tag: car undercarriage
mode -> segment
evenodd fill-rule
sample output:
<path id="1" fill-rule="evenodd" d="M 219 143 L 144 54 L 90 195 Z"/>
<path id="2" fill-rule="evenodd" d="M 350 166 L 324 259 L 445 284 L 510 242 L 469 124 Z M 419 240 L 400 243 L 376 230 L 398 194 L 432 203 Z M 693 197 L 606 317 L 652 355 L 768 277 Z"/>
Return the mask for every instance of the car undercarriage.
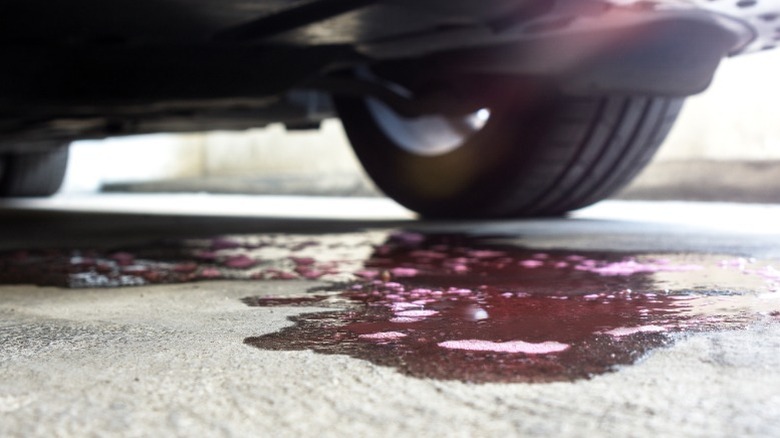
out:
<path id="1" fill-rule="evenodd" d="M 622 186 L 647 162 L 671 126 L 684 97 L 705 90 L 723 57 L 771 49 L 780 41 L 780 0 L 661 0 L 657 1 L 547 0 L 295 0 L 139 0 L 3 1 L 0 34 L 0 78 L 0 165 L 2 176 L 31 173 L 19 157 L 51 156 L 73 140 L 133 134 L 255 128 L 279 121 L 291 129 L 316 128 L 324 118 L 340 117 L 362 163 L 381 188 L 399 202 L 426 216 L 468 217 L 476 214 L 500 217 L 557 214 L 597 201 Z M 53 183 L 31 190 L 9 189 L 7 180 L 0 188 L 6 196 L 43 195 L 52 192 Z M 490 164 L 511 161 L 513 166 Z"/>

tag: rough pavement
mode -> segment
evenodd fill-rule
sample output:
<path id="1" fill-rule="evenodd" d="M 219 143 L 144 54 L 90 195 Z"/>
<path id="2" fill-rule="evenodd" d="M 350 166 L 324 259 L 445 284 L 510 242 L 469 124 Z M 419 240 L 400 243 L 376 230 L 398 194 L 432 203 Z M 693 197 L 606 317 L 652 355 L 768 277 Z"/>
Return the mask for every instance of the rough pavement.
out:
<path id="1" fill-rule="evenodd" d="M 250 307 L 240 301 L 247 296 L 292 296 L 324 283 L 311 280 L 218 281 L 111 289 L 67 289 L 18 285 L 0 286 L 0 436 L 125 436 L 170 435 L 389 436 L 401 434 L 471 436 L 778 436 L 780 425 L 780 323 L 770 318 L 757 320 L 744 329 L 685 334 L 634 363 L 590 379 L 540 384 L 474 383 L 409 377 L 391 369 L 341 355 L 325 355 L 307 351 L 265 351 L 243 344 L 247 337 L 271 333 L 292 324 L 287 318 L 316 308 Z M 326 234 L 372 230 L 415 229 L 427 232 L 447 230 L 501 236 L 515 244 L 535 249 L 606 250 L 712 253 L 780 260 L 780 207 L 751 205 L 606 202 L 565 219 L 456 224 L 412 222 L 405 213 L 388 211 L 386 218 L 359 220 L 297 215 L 311 200 L 303 200 L 286 219 L 236 211 L 221 203 L 219 217 L 209 213 L 208 199 L 200 198 L 201 215 L 141 215 L 127 211 L 88 215 L 46 211 L 45 206 L 18 206 L 3 213 L 2 249 L 67 247 L 103 247 L 148 243 L 162 237 L 256 234 L 279 232 Z M 777 297 L 765 293 L 767 307 L 777 304 Z M 362 200 L 353 200 L 357 212 Z"/>

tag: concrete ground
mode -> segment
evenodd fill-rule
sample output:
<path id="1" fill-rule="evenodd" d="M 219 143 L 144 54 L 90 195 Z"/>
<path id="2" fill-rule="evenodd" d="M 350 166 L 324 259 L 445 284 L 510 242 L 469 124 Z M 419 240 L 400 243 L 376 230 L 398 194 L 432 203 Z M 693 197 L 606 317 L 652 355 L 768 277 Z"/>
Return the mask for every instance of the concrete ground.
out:
<path id="1" fill-rule="evenodd" d="M 240 300 L 252 296 L 299 294 L 326 281 L 299 280 L 218 281 L 105 289 L 67 289 L 16 284 L 0 286 L 0 436 L 462 436 L 780 436 L 780 322 L 759 318 L 744 326 L 674 335 L 665 346 L 651 350 L 635 363 L 586 379 L 548 383 L 471 383 L 455 380 L 411 377 L 394 369 L 344 355 L 320 354 L 310 350 L 286 351 L 264 350 L 244 344 L 245 338 L 273 333 L 293 324 L 288 318 L 317 309 L 309 307 L 249 307 Z M 162 239 L 203 238 L 214 236 L 304 235 L 316 241 L 358 235 L 367 238 L 400 229 L 427 233 L 448 231 L 500 236 L 509 244 L 534 250 L 611 251 L 715 254 L 780 261 L 780 205 L 608 201 L 561 219 L 457 223 L 417 222 L 410 213 L 384 199 L 338 199 L 184 195 L 94 195 L 62 197 L 41 201 L 4 201 L 0 207 L 0 250 L 63 248 L 112 248 L 154 244 Z M 766 309 L 777 307 L 777 295 L 762 294 Z"/>

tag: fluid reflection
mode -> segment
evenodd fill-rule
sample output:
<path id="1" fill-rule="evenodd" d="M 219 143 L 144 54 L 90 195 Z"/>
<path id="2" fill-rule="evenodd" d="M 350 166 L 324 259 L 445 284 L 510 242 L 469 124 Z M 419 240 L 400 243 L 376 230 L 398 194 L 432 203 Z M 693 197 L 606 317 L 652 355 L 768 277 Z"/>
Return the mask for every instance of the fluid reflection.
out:
<path id="1" fill-rule="evenodd" d="M 414 377 L 485 382 L 545 382 L 586 378 L 636 361 L 653 348 L 664 345 L 685 332 L 737 328 L 769 316 L 778 306 L 777 300 L 763 301 L 752 290 L 769 291 L 773 284 L 765 277 L 735 266 L 735 260 L 720 257 L 671 255 L 661 256 L 598 253 L 538 252 L 507 245 L 491 244 L 463 236 L 423 236 L 402 232 L 378 247 L 358 275 L 363 278 L 345 291 L 317 294 L 317 302 L 291 298 L 254 297 L 243 300 L 250 306 L 321 306 L 333 309 L 290 317 L 295 324 L 276 333 L 245 339 L 246 344 L 270 350 L 310 350 L 326 354 L 344 354 L 396 369 Z M 707 279 L 717 272 L 718 284 L 710 284 Z"/>
<path id="2" fill-rule="evenodd" d="M 346 234 L 316 235 L 247 235 L 167 241 L 145 246 L 108 251 L 89 249 L 56 249 L 0 253 L 0 284 L 32 284 L 77 287 L 114 287 L 216 280 L 270 281 L 275 280 L 299 280 L 292 288 L 310 287 L 301 280 L 320 280 L 318 291 L 285 296 L 260 296 L 243 299 L 249 306 L 327 308 L 291 317 L 294 324 L 278 332 L 244 339 L 247 344 L 270 350 L 309 350 L 326 354 L 343 354 L 393 368 L 415 377 L 483 382 L 544 382 L 585 378 L 635 362 L 650 350 L 674 340 L 685 333 L 739 328 L 756 322 L 777 323 L 780 312 L 780 273 L 770 262 L 740 257 L 694 254 L 637 254 L 605 252 L 542 251 L 519 247 L 500 238 L 376 231 Z"/>

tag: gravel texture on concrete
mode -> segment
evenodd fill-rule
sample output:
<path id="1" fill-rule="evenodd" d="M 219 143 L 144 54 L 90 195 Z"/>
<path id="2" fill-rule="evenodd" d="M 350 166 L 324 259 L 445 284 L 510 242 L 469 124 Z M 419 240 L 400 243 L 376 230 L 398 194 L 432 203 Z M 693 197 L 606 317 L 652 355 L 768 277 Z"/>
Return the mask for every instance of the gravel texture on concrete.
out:
<path id="1" fill-rule="evenodd" d="M 497 436 L 776 436 L 780 431 L 780 324 L 757 325 L 745 330 L 691 336 L 670 347 L 656 350 L 640 363 L 589 380 L 547 384 L 472 384 L 414 379 L 346 356 L 320 355 L 307 351 L 289 352 L 263 351 L 242 344 L 246 336 L 270 333 L 288 324 L 286 317 L 308 309 L 261 309 L 245 307 L 238 298 L 260 293 L 298 293 L 311 283 L 273 282 L 259 284 L 219 282 L 158 287 L 72 291 L 30 287 L 0 288 L 2 323 L 0 339 L 0 436 L 145 436 L 159 434 L 181 436 L 393 436 L 402 435 Z"/>
<path id="2" fill-rule="evenodd" d="M 0 287 L 0 436 L 18 437 L 41 436 L 535 436 L 780 436 L 780 323 L 768 321 L 755 323 L 746 329 L 686 335 L 669 346 L 654 350 L 638 363 L 586 380 L 541 384 L 474 384 L 413 378 L 348 356 L 316 354 L 310 351 L 264 351 L 243 344 L 244 338 L 270 333 L 292 323 L 286 318 L 315 308 L 251 308 L 239 301 L 246 296 L 297 294 L 319 284 L 311 281 L 267 281 L 259 282 L 214 282 L 129 288 L 72 290 L 21 285 Z M 715 252 L 778 257 L 777 207 L 714 205 L 610 203 L 579 214 L 579 219 L 461 224 L 406 223 L 408 228 L 459 229 L 516 236 L 516 241 L 535 247 L 607 248 Z M 121 241 L 129 239 L 135 228 L 138 240 L 162 233 L 166 227 L 184 233 L 199 227 L 185 218 L 94 217 L 83 223 L 51 225 L 58 233 L 43 230 L 40 223 L 63 218 L 54 214 L 53 218 L 37 217 L 38 244 L 89 240 L 89 229 L 96 230 L 97 241 L 108 245 L 112 229 Z M 210 226 L 232 231 L 258 232 L 269 228 L 262 220 L 252 225 L 211 217 Z M 5 216 L 7 236 L 29 230 L 30 216 Z M 372 228 L 375 224 L 342 224 L 347 228 Z M 305 227 L 288 221 L 276 227 Z M 322 231 L 323 222 L 308 227 Z"/>

